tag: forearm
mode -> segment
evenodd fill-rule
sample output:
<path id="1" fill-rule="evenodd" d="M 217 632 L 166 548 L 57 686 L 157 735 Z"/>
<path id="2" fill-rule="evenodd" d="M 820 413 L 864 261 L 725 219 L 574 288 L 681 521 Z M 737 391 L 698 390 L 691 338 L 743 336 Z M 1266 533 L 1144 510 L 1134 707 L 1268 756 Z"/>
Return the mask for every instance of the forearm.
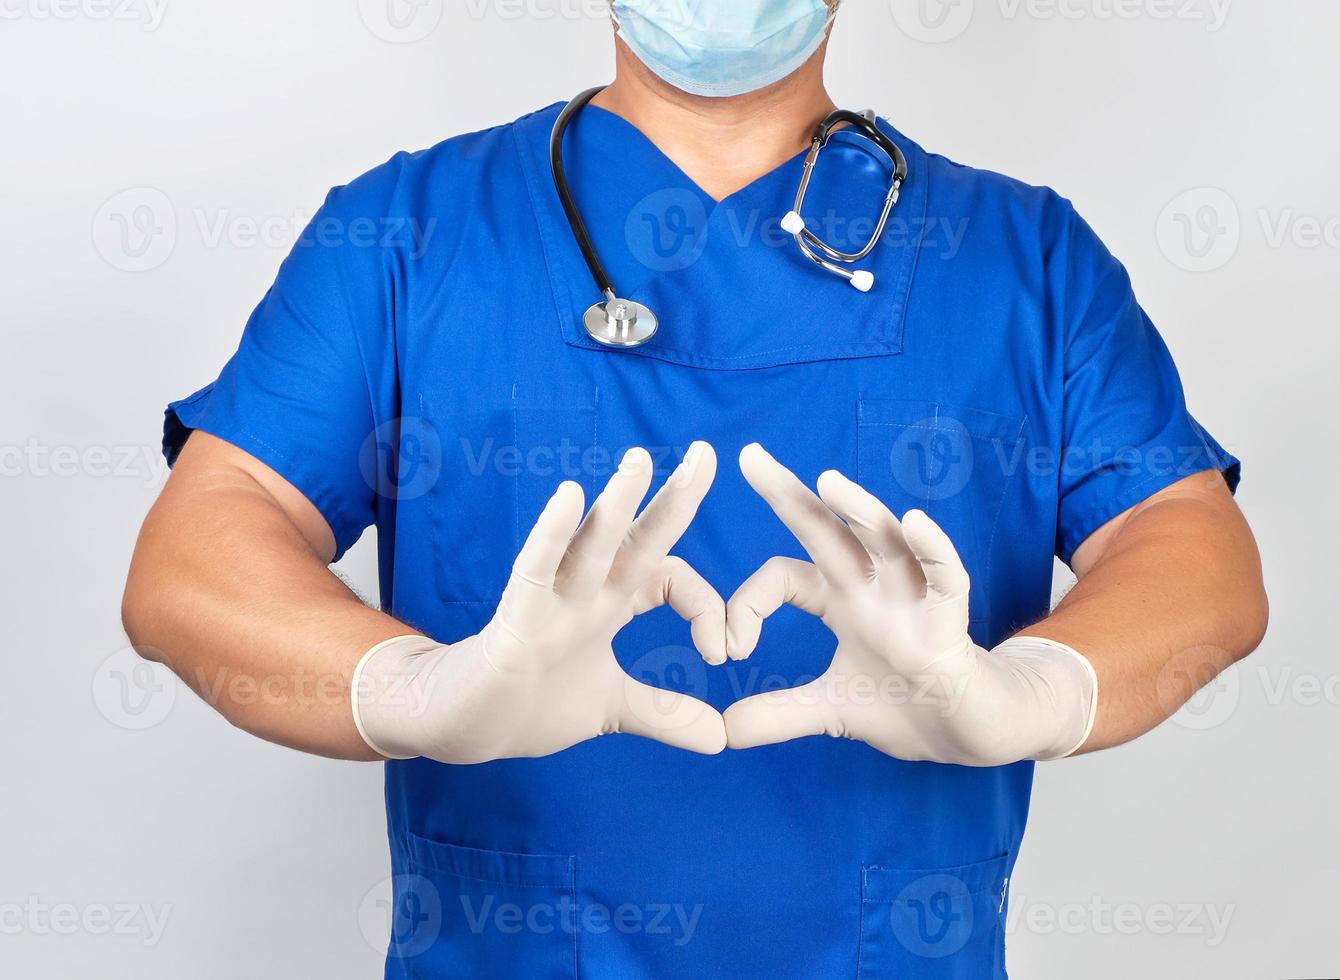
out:
<path id="1" fill-rule="evenodd" d="M 349 698 L 350 678 L 361 655 L 380 641 L 415 631 L 364 604 L 328 567 L 276 500 L 251 476 L 228 466 L 196 465 L 187 472 L 180 468 L 146 522 L 137 547 L 126 590 L 124 620 L 129 637 L 145 657 L 162 661 L 232 724 L 269 741 L 319 755 L 350 760 L 374 760 L 353 723 Z"/>
<path id="2" fill-rule="evenodd" d="M 1071 647 L 1089 659 L 1097 672 L 1099 697 L 1096 725 L 1082 752 L 1091 752 L 1130 742 L 1167 719 L 1201 687 L 1258 646 L 1266 629 L 1267 607 L 1258 553 L 1249 528 L 1216 474 L 1204 474 L 1181 483 L 1129 513 L 1075 556 L 1080 580 L 1050 617 L 1021 634 L 1051 639 Z"/>

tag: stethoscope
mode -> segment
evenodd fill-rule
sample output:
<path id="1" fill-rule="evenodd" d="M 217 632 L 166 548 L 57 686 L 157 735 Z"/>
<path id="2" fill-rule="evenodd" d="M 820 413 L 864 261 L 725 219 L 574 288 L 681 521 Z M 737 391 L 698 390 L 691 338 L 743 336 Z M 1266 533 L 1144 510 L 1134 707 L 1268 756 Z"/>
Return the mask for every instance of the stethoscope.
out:
<path id="1" fill-rule="evenodd" d="M 793 236 L 802 253 L 818 266 L 845 279 L 862 292 L 869 292 L 876 282 L 872 272 L 846 268 L 867 258 L 880 240 L 908 175 L 908 162 L 899 147 L 877 126 L 875 114 L 836 110 L 818 125 L 803 167 L 803 173 L 792 210 L 781 220 L 781 227 Z M 829 246 L 807 228 L 801 214 L 818 158 L 836 127 L 848 124 L 875 144 L 893 164 L 892 180 L 876 227 L 865 247 L 856 252 L 843 252 Z M 590 338 L 610 347 L 637 347 L 648 343 L 658 332 L 659 321 L 655 313 L 645 305 L 632 300 L 620 298 L 593 243 L 567 181 L 563 158 L 563 137 L 573 117 L 604 89 L 603 85 L 583 92 L 560 112 L 550 138 L 550 160 L 555 187 L 576 242 L 603 298 L 584 313 L 583 324 Z"/>

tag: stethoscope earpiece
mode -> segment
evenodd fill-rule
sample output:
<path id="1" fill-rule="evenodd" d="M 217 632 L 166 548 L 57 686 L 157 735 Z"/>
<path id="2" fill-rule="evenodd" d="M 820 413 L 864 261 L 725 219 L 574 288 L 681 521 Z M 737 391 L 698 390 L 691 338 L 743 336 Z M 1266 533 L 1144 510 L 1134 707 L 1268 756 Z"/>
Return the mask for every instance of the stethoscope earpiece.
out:
<path id="1" fill-rule="evenodd" d="M 871 271 L 846 268 L 868 257 L 882 236 L 908 174 L 907 159 L 895 143 L 878 128 L 873 111 L 861 114 L 839 109 L 818 124 L 793 207 L 782 219 L 781 228 L 794 237 L 803 254 L 818 266 L 847 280 L 856 290 L 866 294 L 874 288 L 876 278 Z M 809 231 L 801 214 L 816 163 L 834 128 L 843 123 L 852 125 L 887 154 L 895 170 L 876 229 L 863 249 L 852 254 L 832 248 Z M 582 93 L 560 112 L 550 138 L 550 159 L 555 188 L 585 262 L 605 299 L 589 308 L 583 316 L 583 325 L 590 338 L 606 347 L 638 348 L 652 339 L 660 328 L 656 314 L 645 305 L 619 297 L 593 243 L 567 181 L 563 161 L 563 137 L 572 118 L 604 89 L 598 86 Z"/>

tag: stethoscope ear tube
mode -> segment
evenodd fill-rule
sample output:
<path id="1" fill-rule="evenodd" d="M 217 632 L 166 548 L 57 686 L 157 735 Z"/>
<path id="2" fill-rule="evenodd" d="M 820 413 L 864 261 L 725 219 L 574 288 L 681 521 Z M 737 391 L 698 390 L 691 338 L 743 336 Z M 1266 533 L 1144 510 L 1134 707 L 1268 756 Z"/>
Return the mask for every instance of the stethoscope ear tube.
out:
<path id="1" fill-rule="evenodd" d="M 569 186 L 563 160 L 563 139 L 571 120 L 606 87 L 598 86 L 583 92 L 570 102 L 560 113 L 553 128 L 550 141 L 550 162 L 554 185 L 562 206 L 579 248 L 601 293 L 611 300 L 616 295 L 612 282 L 592 241 L 589 232 Z"/>
<path id="2" fill-rule="evenodd" d="M 874 287 L 873 273 L 845 267 L 867 258 L 882 237 L 909 171 L 907 161 L 899 147 L 878 127 L 873 112 L 864 114 L 838 109 L 825 118 L 816 129 L 792 210 L 782 220 L 782 228 L 793 235 L 802 253 L 820 267 L 847 280 L 855 288 L 865 293 Z M 817 161 L 835 128 L 845 123 L 855 127 L 881 149 L 893 164 L 893 176 L 875 231 L 862 250 L 850 254 L 830 247 L 805 227 L 803 207 Z M 564 135 L 573 118 L 605 89 L 603 85 L 586 90 L 565 106 L 555 121 L 550 140 L 550 163 L 555 189 L 577 244 L 603 299 L 589 308 L 583 318 L 583 325 L 591 339 L 607 347 L 637 347 L 648 342 L 657 332 L 660 324 L 654 312 L 638 302 L 620 298 L 592 240 L 566 176 L 563 158 Z"/>
<path id="3" fill-rule="evenodd" d="M 782 228 L 792 235 L 803 254 L 818 266 L 847 280 L 860 291 L 867 292 L 874 287 L 874 275 L 868 271 L 843 268 L 868 257 L 882 237 L 908 174 L 907 160 L 899 147 L 878 127 L 873 113 L 856 113 L 849 110 L 836 110 L 823 120 L 816 129 L 811 147 L 804 164 L 802 177 L 793 208 L 782 221 Z M 893 165 L 893 174 L 876 227 L 864 247 L 855 252 L 843 252 L 828 245 L 806 228 L 802 214 L 810 183 L 819 158 L 835 128 L 844 123 L 856 127 L 884 153 Z"/>
<path id="4" fill-rule="evenodd" d="M 563 108 L 555 122 L 550 141 L 550 163 L 555 188 L 579 249 L 604 299 L 588 309 L 583 318 L 583 325 L 589 337 L 603 346 L 628 348 L 641 346 L 651 340 L 659 329 L 659 321 L 654 312 L 642 304 L 620 298 L 593 242 L 567 180 L 563 159 L 563 140 L 571 120 L 603 90 L 603 85 L 585 91 Z"/>

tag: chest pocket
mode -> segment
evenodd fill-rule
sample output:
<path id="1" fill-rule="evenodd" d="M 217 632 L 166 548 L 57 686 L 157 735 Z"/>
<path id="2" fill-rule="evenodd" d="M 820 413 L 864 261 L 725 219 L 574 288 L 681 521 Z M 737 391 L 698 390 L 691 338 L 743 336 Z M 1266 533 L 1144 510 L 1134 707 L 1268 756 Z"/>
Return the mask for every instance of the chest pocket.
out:
<path id="1" fill-rule="evenodd" d="M 443 462 L 440 477 L 427 495 L 438 597 L 449 604 L 493 607 L 499 599 L 517 554 L 548 500 L 564 480 L 582 484 L 589 505 L 618 462 L 598 447 L 597 392 L 593 386 L 577 386 L 567 389 L 515 384 L 498 393 L 480 391 L 475 403 L 466 405 L 425 404 L 425 410 L 440 441 Z"/>
<path id="2" fill-rule="evenodd" d="M 574 980 L 577 976 L 575 860 L 572 856 L 521 854 L 479 850 L 423 838 L 411 833 L 396 842 L 397 868 L 386 976 L 398 980 L 444 980 L 450 978 L 514 977 L 529 980 Z"/>
<path id="3" fill-rule="evenodd" d="M 858 969 L 859 980 L 988 980 L 1004 977 L 1004 923 L 1009 855 L 961 867 L 915 871 L 874 867 L 862 869 L 861 940 Z"/>
<path id="4" fill-rule="evenodd" d="M 1025 420 L 975 409 L 931 402 L 862 398 L 858 410 L 858 482 L 885 501 L 899 518 L 910 509 L 922 509 L 951 536 L 973 581 L 970 614 L 977 634 L 991 621 L 991 561 L 1005 499 L 1014 479 Z"/>

